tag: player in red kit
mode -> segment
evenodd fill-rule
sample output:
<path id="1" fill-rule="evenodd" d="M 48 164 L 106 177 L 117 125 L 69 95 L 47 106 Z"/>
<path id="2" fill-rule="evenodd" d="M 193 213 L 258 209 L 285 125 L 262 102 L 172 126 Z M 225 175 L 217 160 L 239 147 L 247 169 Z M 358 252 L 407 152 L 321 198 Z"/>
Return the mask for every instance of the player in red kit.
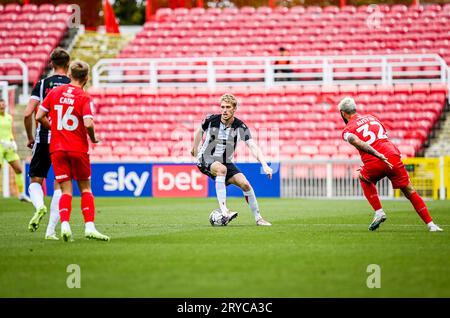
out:
<path id="1" fill-rule="evenodd" d="M 95 135 L 91 100 L 89 96 L 83 89 L 88 79 L 89 67 L 85 62 L 75 61 L 70 64 L 69 71 L 70 83 L 53 89 L 43 101 L 36 115 L 36 119 L 45 127 L 51 130 L 50 152 L 55 174 L 56 181 L 61 185 L 62 195 L 59 202 L 59 209 L 61 224 L 61 235 L 65 242 L 73 239 L 69 223 L 71 211 L 72 197 L 72 178 L 77 181 L 81 194 L 81 207 L 85 222 L 85 238 L 108 241 L 109 237 L 97 231 L 94 224 L 95 206 L 90 183 L 91 173 L 90 162 L 88 152 L 89 148 L 87 134 L 93 143 L 99 143 Z"/>
<path id="2" fill-rule="evenodd" d="M 401 189 L 407 199 L 409 199 L 422 220 L 426 223 L 429 231 L 435 232 L 443 230 L 433 222 L 428 210 L 423 200 L 415 190 L 411 183 L 407 172 L 401 159 L 401 154 L 397 147 L 389 141 L 384 127 L 380 121 L 375 117 L 371 115 L 361 115 L 356 112 L 356 104 L 352 98 L 346 97 L 338 105 L 341 115 L 346 125 L 342 133 L 343 139 L 353 145 L 359 151 L 363 165 L 360 170 L 359 178 L 365 196 L 375 212 L 374 218 L 368 229 L 374 231 L 387 219 L 386 215 L 382 208 L 375 185 L 380 179 L 387 177 L 391 180 L 392 184 L 395 189 Z"/>

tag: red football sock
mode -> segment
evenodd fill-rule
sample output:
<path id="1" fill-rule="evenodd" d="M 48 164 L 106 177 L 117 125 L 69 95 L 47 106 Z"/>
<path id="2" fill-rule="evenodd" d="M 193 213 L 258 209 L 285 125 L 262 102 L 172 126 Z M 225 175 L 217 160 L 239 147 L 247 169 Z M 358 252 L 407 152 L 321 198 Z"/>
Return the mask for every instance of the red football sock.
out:
<path id="1" fill-rule="evenodd" d="M 376 186 L 372 183 L 370 183 L 360 180 L 360 183 L 364 194 L 369 203 L 375 211 L 382 209 L 381 203 L 379 199 Z"/>
<path id="2" fill-rule="evenodd" d="M 59 201 L 59 206 L 60 220 L 61 222 L 65 222 L 65 221 L 69 222 L 71 213 L 72 197 L 71 195 L 67 194 L 62 194 Z"/>
<path id="3" fill-rule="evenodd" d="M 83 192 L 81 196 L 81 207 L 84 218 L 85 223 L 94 221 L 95 213 L 94 197 L 93 196 L 91 192 Z"/>
<path id="4" fill-rule="evenodd" d="M 424 222 L 427 224 L 432 221 L 432 219 L 426 206 L 424 201 L 423 200 L 417 192 L 413 192 L 408 199 L 410 200 L 416 211 Z"/>

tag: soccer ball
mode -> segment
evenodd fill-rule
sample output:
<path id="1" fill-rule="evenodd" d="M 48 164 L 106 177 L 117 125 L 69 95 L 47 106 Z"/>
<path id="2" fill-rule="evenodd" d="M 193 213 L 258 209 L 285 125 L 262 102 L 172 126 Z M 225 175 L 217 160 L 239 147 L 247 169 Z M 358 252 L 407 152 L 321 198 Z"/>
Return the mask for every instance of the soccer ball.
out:
<path id="1" fill-rule="evenodd" d="M 224 216 L 223 215 L 220 209 L 216 209 L 212 211 L 209 216 L 209 221 L 212 226 L 225 226 L 226 224 L 226 217 Z"/>

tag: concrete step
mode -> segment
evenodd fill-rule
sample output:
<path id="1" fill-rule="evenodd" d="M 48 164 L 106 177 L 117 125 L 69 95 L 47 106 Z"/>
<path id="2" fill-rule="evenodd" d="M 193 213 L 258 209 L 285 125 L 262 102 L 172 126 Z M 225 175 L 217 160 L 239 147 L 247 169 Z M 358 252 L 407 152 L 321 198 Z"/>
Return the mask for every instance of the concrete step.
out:
<path id="1" fill-rule="evenodd" d="M 448 112 L 445 121 L 441 125 L 440 130 L 436 132 L 436 137 L 431 141 L 431 145 L 425 150 L 425 156 L 430 157 L 438 157 L 444 155 L 450 155 L 450 115 L 449 117 L 450 112 Z"/>

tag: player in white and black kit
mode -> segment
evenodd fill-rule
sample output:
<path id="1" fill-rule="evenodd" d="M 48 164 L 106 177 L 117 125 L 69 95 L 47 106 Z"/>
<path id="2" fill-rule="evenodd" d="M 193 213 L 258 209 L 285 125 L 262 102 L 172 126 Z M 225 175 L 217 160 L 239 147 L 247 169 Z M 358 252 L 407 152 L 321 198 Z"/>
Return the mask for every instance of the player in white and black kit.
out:
<path id="1" fill-rule="evenodd" d="M 29 101 L 24 113 L 24 122 L 28 140 L 27 146 L 32 149 L 32 159 L 30 165 L 29 173 L 30 181 L 29 192 L 31 200 L 36 210 L 28 225 L 29 230 L 33 232 L 38 229 L 40 221 L 47 211 L 44 201 L 44 197 L 42 184 L 47 175 L 51 165 L 49 147 L 51 136 L 50 131 L 38 124 L 36 130 L 35 138 L 33 135 L 32 129 L 34 116 L 33 115 L 37 110 L 37 108 L 51 90 L 58 86 L 70 83 L 70 79 L 67 75 L 68 68 L 70 61 L 70 56 L 68 52 L 61 48 L 56 48 L 51 54 L 50 58 L 51 64 L 54 70 L 53 75 L 39 81 L 34 87 Z M 48 239 L 58 240 L 55 231 L 56 226 L 59 220 L 59 200 L 61 196 L 61 191 L 59 185 L 55 182 L 55 189 L 50 207 L 50 216 L 45 238 Z"/>
<path id="2" fill-rule="evenodd" d="M 234 152 L 239 141 L 244 141 L 250 149 L 252 153 L 262 165 L 264 173 L 271 179 L 272 175 L 272 169 L 268 166 L 263 154 L 252 138 L 249 128 L 243 122 L 234 116 L 237 106 L 237 99 L 231 94 L 224 94 L 220 99 L 221 114 L 213 115 L 207 117 L 195 133 L 194 138 L 194 144 L 191 153 L 198 161 L 197 165 L 200 171 L 215 180 L 216 193 L 220 209 L 226 220 L 225 225 L 237 216 L 237 212 L 233 212 L 229 211 L 226 205 L 226 186 L 230 184 L 234 184 L 243 190 L 243 193 L 255 217 L 256 224 L 262 226 L 270 226 L 271 224 L 263 219 L 260 213 L 257 200 L 254 191 L 249 182 L 241 171 L 236 167 L 232 161 Z M 198 150 L 199 145 L 205 132 L 206 132 L 206 138 L 200 150 Z"/>

